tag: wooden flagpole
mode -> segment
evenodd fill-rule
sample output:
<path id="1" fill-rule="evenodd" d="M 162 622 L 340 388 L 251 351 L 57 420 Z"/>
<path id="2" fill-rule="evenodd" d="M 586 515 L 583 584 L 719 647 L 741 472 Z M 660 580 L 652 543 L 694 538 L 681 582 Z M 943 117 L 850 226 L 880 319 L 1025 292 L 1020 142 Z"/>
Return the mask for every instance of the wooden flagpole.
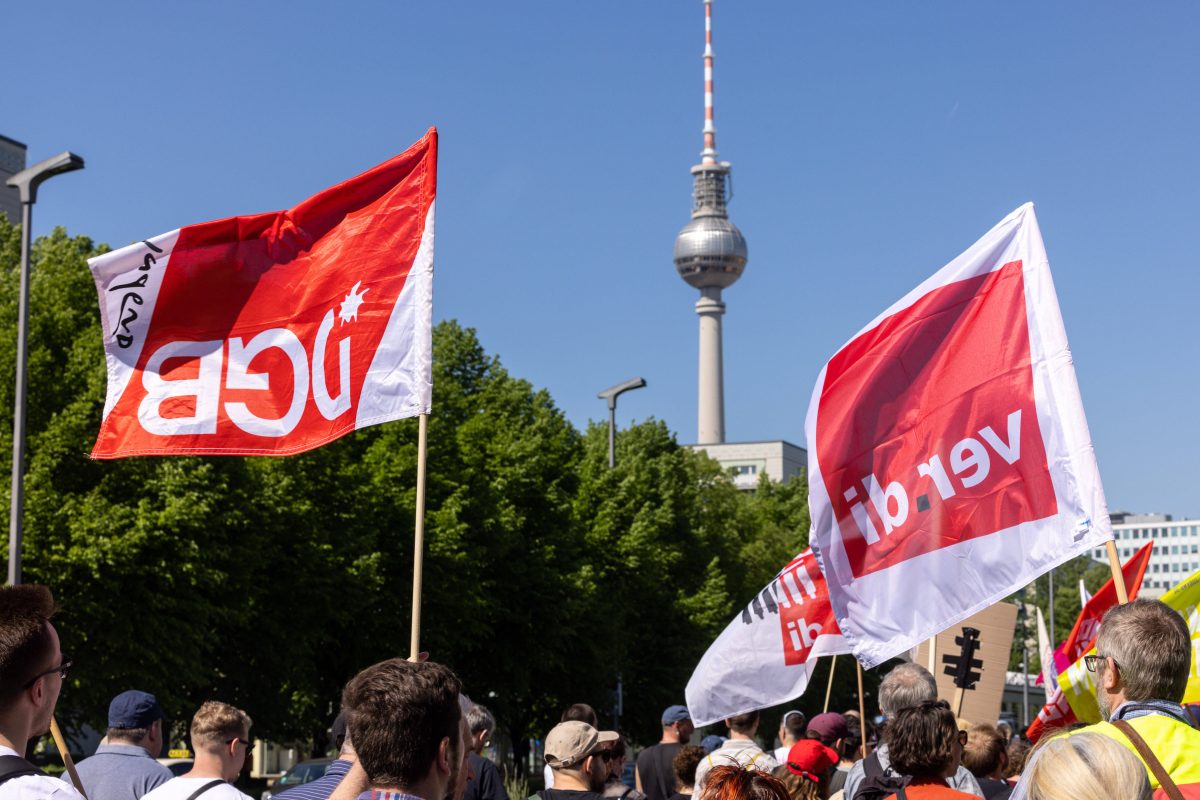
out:
<path id="1" fill-rule="evenodd" d="M 828 712 L 835 668 L 836 668 L 836 655 L 832 655 L 830 662 L 830 669 L 824 703 L 823 712 Z"/>
<path id="2" fill-rule="evenodd" d="M 936 634 L 928 639 L 928 671 L 932 674 L 936 676 Z"/>
<path id="3" fill-rule="evenodd" d="M 420 623 L 423 573 L 423 554 L 427 442 L 427 426 L 428 414 L 419 414 L 418 457 L 416 487 L 412 612 L 410 648 L 409 660 L 415 662 L 419 660 Z"/>
<path id="4" fill-rule="evenodd" d="M 863 671 L 860 663 L 856 658 L 858 694 L 860 718 L 860 728 L 863 757 L 866 758 L 869 753 L 867 740 L 865 714 L 865 705 L 863 683 Z"/>
<path id="5" fill-rule="evenodd" d="M 65 740 L 55 717 L 51 716 L 50 728 L 53 739 L 62 758 L 66 769 L 75 787 L 86 800 L 87 795 L 79 776 Z"/>
<path id="6" fill-rule="evenodd" d="M 1106 544 L 1106 549 L 1118 600 L 1118 604 L 1124 604 L 1129 602 L 1127 590 L 1124 580 L 1123 573 L 1114 541 L 1110 539 Z"/>

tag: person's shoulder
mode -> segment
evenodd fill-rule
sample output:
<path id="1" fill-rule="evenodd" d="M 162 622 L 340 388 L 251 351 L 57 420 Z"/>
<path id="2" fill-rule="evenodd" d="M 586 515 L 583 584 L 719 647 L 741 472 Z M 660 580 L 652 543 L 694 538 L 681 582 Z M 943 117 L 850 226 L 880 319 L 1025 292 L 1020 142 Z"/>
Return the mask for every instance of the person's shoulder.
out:
<path id="1" fill-rule="evenodd" d="M 32 798 L 51 798 L 55 800 L 83 800 L 83 797 L 74 786 L 64 780 L 46 775 L 28 775 L 20 777 L 13 778 L 0 785 L 0 798 L 7 800 L 28 800 Z"/>

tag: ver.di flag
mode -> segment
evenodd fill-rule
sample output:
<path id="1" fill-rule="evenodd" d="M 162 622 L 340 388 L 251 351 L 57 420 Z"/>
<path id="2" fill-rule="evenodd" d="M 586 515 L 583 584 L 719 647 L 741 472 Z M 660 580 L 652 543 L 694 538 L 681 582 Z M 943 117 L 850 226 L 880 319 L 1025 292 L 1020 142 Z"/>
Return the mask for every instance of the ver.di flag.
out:
<path id="1" fill-rule="evenodd" d="M 742 611 L 727 627 L 703 656 L 686 687 L 686 700 L 693 722 L 699 727 L 739 714 L 781 703 L 803 694 L 811 677 L 817 657 L 849 653 L 830 608 L 824 579 L 810 549 L 806 549 L 786 566 Z"/>
<path id="2" fill-rule="evenodd" d="M 974 245 L 872 321 L 830 359 L 817 380 L 806 421 L 813 548 L 828 583 L 831 604 L 849 646 L 865 667 L 875 666 L 1007 596 L 1051 568 L 1111 539 L 1109 518 L 1046 255 L 1032 204 L 1015 210 Z"/>
<path id="3" fill-rule="evenodd" d="M 432 128 L 418 143 L 399 156 L 284 211 L 225 219 L 185 227 L 89 260 L 99 295 L 108 373 L 108 393 L 93 457 L 200 454 L 286 455 L 314 448 L 359 428 L 428 412 L 431 400 L 432 279 L 437 136 Z"/>

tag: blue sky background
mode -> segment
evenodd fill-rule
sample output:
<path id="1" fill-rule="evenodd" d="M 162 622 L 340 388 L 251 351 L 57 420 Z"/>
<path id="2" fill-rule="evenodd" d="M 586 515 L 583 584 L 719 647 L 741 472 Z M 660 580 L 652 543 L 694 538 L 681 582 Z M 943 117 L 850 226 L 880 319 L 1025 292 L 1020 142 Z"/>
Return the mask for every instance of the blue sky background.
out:
<path id="1" fill-rule="evenodd" d="M 0 133 L 28 144 L 30 163 L 69 148 L 87 158 L 87 170 L 47 183 L 35 211 L 35 234 L 59 224 L 117 246 L 193 222 L 283 208 L 402 151 L 433 124 L 441 133 L 435 314 L 472 326 L 512 372 L 548 390 L 575 423 L 605 415 L 596 391 L 639 374 L 650 386 L 621 398 L 619 419 L 663 418 L 685 443 L 696 435 L 697 294 L 678 278 L 671 261 L 672 239 L 689 217 L 692 166 L 701 148 L 703 11 L 701 0 L 438 2 L 388 2 L 18 3 L 3 11 L 6 67 Z M 839 2 L 716 0 L 717 150 L 735 167 L 731 217 L 748 237 L 750 260 L 742 280 L 725 293 L 726 423 L 729 440 L 787 439 L 800 445 L 811 386 L 823 362 L 859 328 L 1028 199 L 1037 205 L 1110 507 L 1198 515 L 1197 222 L 1200 213 L 1198 97 L 1200 6 L 1181 2 Z"/>

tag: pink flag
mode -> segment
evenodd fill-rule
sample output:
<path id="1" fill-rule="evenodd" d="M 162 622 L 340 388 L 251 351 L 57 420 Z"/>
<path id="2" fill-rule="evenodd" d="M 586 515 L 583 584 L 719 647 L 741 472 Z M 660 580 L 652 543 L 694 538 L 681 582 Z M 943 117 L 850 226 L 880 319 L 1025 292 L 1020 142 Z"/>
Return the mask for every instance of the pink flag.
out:
<path id="1" fill-rule="evenodd" d="M 1031 203 L 1010 214 L 978 242 L 874 320 L 833 356 L 818 377 L 807 417 L 812 545 L 829 586 L 831 604 L 851 650 L 867 668 L 883 662 L 1010 594 L 1044 572 L 1111 539 L 1111 527 L 1048 263 Z"/>
<path id="2" fill-rule="evenodd" d="M 734 619 L 703 656 L 686 687 L 686 701 L 694 723 L 698 727 L 749 711 L 778 704 L 799 696 L 805 691 L 818 657 L 849 653 L 832 613 L 824 580 L 810 549 L 806 549 L 786 566 Z"/>
<path id="3" fill-rule="evenodd" d="M 437 138 L 434 130 L 402 155 L 285 210 L 190 225 L 90 260 L 99 296 L 108 370 L 108 393 L 93 457 L 200 454 L 283 455 L 309 450 L 362 427 L 430 411 L 431 391 L 432 258 Z"/>

